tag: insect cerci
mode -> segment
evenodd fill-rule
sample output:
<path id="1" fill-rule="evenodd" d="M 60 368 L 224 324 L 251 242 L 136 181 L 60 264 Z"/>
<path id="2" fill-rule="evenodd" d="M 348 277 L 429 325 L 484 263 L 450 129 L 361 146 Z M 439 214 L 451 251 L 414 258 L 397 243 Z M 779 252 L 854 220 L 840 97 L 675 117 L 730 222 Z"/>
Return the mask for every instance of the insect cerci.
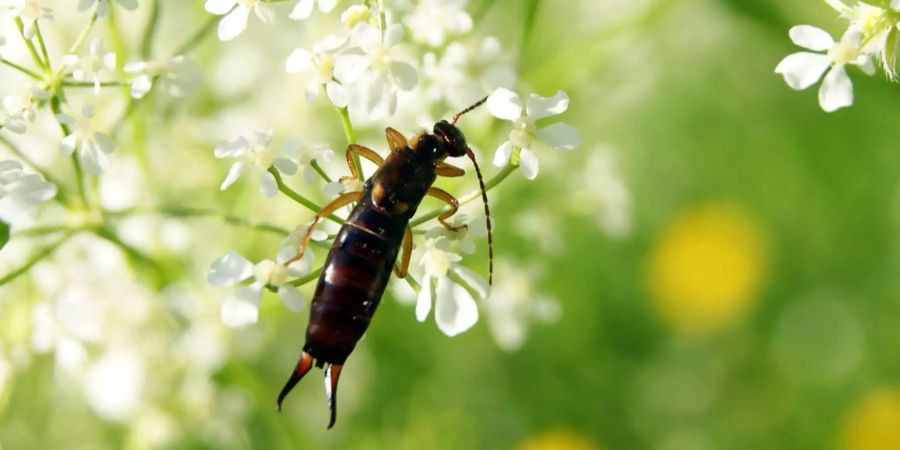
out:
<path id="1" fill-rule="evenodd" d="M 385 160 L 371 149 L 353 144 L 348 147 L 346 154 L 352 178 L 358 177 L 361 169 L 356 165 L 354 155 L 359 155 L 377 164 L 379 168 L 365 183 L 362 191 L 344 193 L 317 213 L 293 261 L 301 257 L 309 241 L 313 229 L 320 219 L 353 202 L 358 202 L 338 233 L 327 257 L 313 297 L 304 347 L 296 367 L 278 397 L 279 410 L 285 397 L 313 366 L 325 367 L 326 387 L 330 412 L 329 429 L 335 424 L 337 386 L 340 373 L 346 360 L 367 329 L 383 294 L 392 270 L 400 277 L 405 277 L 409 263 L 413 237 L 409 222 L 425 195 L 437 197 L 451 207 L 437 218 L 449 230 L 461 229 L 446 220 L 458 211 L 459 202 L 448 192 L 432 186 L 438 176 L 457 177 L 464 175 L 464 170 L 446 163 L 445 158 L 468 156 L 474 164 L 482 192 L 487 222 L 491 264 L 490 271 L 492 281 L 493 263 L 492 236 L 487 196 L 479 166 L 461 131 L 455 125 L 459 117 L 486 102 L 486 98 L 454 116 L 451 122 L 443 120 L 435 124 L 431 133 L 423 131 L 408 140 L 393 127 L 386 130 L 390 153 Z M 403 256 L 398 266 L 394 266 L 402 248 Z"/>

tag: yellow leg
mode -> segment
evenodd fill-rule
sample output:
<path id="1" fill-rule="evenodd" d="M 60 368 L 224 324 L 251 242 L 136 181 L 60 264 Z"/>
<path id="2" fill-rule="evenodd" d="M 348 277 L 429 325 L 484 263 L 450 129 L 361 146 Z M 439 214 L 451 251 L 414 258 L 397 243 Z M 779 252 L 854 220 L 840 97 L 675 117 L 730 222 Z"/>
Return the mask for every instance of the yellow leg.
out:
<path id="1" fill-rule="evenodd" d="M 459 226 L 455 226 L 446 221 L 447 219 L 455 214 L 459 208 L 459 203 L 452 195 L 445 191 L 434 187 L 428 189 L 427 194 L 443 201 L 448 204 L 451 208 L 450 210 L 444 212 L 438 216 L 438 219 L 444 227 L 451 231 L 457 231 L 468 228 L 465 224 Z"/>
<path id="2" fill-rule="evenodd" d="M 350 176 L 341 177 L 340 180 L 342 182 L 359 178 L 362 169 L 356 165 L 356 162 L 353 156 L 355 154 L 367 159 L 379 166 L 384 163 L 384 159 L 374 151 L 366 147 L 355 144 L 350 144 L 347 149 L 346 154 L 346 158 L 348 166 L 351 172 Z"/>
<path id="3" fill-rule="evenodd" d="M 460 177 L 466 174 L 464 170 L 455 166 L 442 162 L 437 165 L 436 172 L 438 176 L 449 177 Z"/>
<path id="4" fill-rule="evenodd" d="M 301 259 L 309 243 L 313 231 L 315 227 L 322 218 L 333 213 L 342 207 L 359 200 L 364 192 L 357 191 L 355 192 L 345 193 L 341 195 L 334 200 L 317 213 L 307 230 L 305 235 L 298 248 L 297 254 L 285 263 L 286 266 Z"/>
<path id="5" fill-rule="evenodd" d="M 389 127 L 386 130 L 386 136 L 389 147 L 392 152 L 399 150 L 408 146 L 408 142 L 406 138 L 400 132 L 393 128 Z"/>
<path id="6" fill-rule="evenodd" d="M 400 264 L 394 267 L 395 274 L 400 278 L 404 278 L 407 274 L 410 261 L 413 244 L 413 235 L 410 225 L 406 227 L 402 244 L 402 255 Z"/>

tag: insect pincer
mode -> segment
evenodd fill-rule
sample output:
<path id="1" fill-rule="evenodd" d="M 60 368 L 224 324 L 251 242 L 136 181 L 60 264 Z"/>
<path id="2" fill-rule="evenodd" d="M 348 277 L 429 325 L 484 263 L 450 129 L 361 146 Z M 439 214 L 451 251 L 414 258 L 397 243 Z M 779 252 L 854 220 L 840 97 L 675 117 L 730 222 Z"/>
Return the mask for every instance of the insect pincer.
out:
<path id="1" fill-rule="evenodd" d="M 329 364 L 325 370 L 325 391 L 328 401 L 330 415 L 328 429 L 332 428 L 336 421 L 336 412 L 337 390 L 338 383 L 343 364 Z M 307 352 L 303 351 L 295 369 L 281 391 L 277 399 L 277 410 L 281 411 L 283 401 L 290 392 L 303 377 L 311 370 L 316 360 Z M 315 364 L 320 367 L 324 366 L 319 359 L 319 364 Z"/>

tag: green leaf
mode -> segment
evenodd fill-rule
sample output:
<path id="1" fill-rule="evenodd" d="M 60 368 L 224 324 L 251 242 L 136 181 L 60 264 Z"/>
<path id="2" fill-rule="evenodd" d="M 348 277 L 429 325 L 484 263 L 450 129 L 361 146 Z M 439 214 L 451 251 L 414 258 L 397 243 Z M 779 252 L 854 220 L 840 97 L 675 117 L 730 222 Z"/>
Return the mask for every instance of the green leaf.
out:
<path id="1" fill-rule="evenodd" d="M 0 249 L 2 249 L 10 239 L 10 225 L 0 220 Z"/>

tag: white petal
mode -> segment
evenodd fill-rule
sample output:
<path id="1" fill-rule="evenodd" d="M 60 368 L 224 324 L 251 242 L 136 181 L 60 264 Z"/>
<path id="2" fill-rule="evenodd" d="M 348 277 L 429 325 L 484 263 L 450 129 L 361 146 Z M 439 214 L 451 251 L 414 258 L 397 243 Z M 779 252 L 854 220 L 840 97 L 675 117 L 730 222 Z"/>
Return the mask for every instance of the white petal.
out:
<path id="1" fill-rule="evenodd" d="M 297 163 L 290 159 L 285 157 L 278 157 L 273 160 L 273 164 L 280 172 L 288 175 L 292 175 L 296 173 L 298 167 Z"/>
<path id="2" fill-rule="evenodd" d="M 509 162 L 514 147 L 512 143 L 508 141 L 506 141 L 498 147 L 495 153 L 493 160 L 493 164 L 497 167 L 502 167 L 506 166 Z"/>
<path id="3" fill-rule="evenodd" d="M 80 159 L 86 173 L 97 176 L 102 175 L 108 167 L 109 163 L 106 153 L 101 151 L 94 143 L 85 141 L 81 147 L 79 154 Z"/>
<path id="4" fill-rule="evenodd" d="M 79 0 L 79 2 L 77 6 L 77 9 L 82 12 L 86 11 L 97 1 L 95 0 Z"/>
<path id="5" fill-rule="evenodd" d="M 892 0 L 891 4 L 890 5 L 893 10 L 900 10 L 900 0 Z"/>
<path id="6" fill-rule="evenodd" d="M 253 264 L 237 252 L 233 251 L 217 259 L 213 262 L 207 275 L 207 279 L 208 283 L 214 286 L 231 286 L 248 278 L 253 275 Z"/>
<path id="7" fill-rule="evenodd" d="M 819 95 L 819 103 L 823 110 L 827 112 L 832 112 L 844 107 L 852 105 L 853 101 L 853 95 L 852 84 L 843 65 L 837 65 L 826 76 L 820 88 Z"/>
<path id="8" fill-rule="evenodd" d="M 418 80 L 415 68 L 410 64 L 403 62 L 395 61 L 390 64 L 390 69 L 392 78 L 397 87 L 406 91 L 412 90 L 416 85 Z"/>
<path id="9" fill-rule="evenodd" d="M 451 270 L 456 274 L 471 288 L 475 290 L 480 300 L 486 300 L 490 294 L 490 288 L 486 279 L 477 273 L 473 272 L 473 271 L 461 266 L 454 266 Z"/>
<path id="10" fill-rule="evenodd" d="M 868 55 L 862 53 L 853 64 L 860 68 L 864 73 L 870 76 L 874 75 L 876 71 L 876 68 L 872 58 Z"/>
<path id="11" fill-rule="evenodd" d="M 382 44 L 382 37 L 380 31 L 376 28 L 363 21 L 355 26 L 351 33 L 354 42 L 367 53 L 371 54 L 380 48 Z"/>
<path id="12" fill-rule="evenodd" d="M 300 20 L 308 18 L 311 14 L 314 6 L 315 0 L 300 0 L 293 9 L 288 17 L 294 20 Z"/>
<path id="13" fill-rule="evenodd" d="M 313 103 L 318 97 L 318 92 L 321 87 L 319 83 L 316 79 L 311 79 L 313 80 L 308 81 L 305 87 L 305 98 L 308 103 Z"/>
<path id="14" fill-rule="evenodd" d="M 348 38 L 346 35 L 336 34 L 332 34 L 326 36 L 315 43 L 313 47 L 313 50 L 318 53 L 329 53 L 340 48 L 347 42 Z"/>
<path id="15" fill-rule="evenodd" d="M 564 91 L 560 90 L 552 97 L 542 97 L 534 94 L 530 94 L 527 100 L 527 116 L 533 120 L 537 120 L 542 118 L 561 114 L 567 110 L 569 103 L 569 97 Z"/>
<path id="16" fill-rule="evenodd" d="M 22 134 L 27 131 L 27 127 L 25 123 L 21 121 L 16 119 L 10 118 L 2 124 L 4 128 L 8 129 L 8 130 L 17 134 Z"/>
<path id="17" fill-rule="evenodd" d="M 250 144 L 246 138 L 240 136 L 230 140 L 218 143 L 214 149 L 214 155 L 216 158 L 233 157 L 241 155 L 248 149 Z"/>
<path id="18" fill-rule="evenodd" d="M 343 83 L 352 83 L 358 79 L 365 71 L 369 67 L 370 59 L 364 55 L 356 54 L 343 54 L 336 58 L 335 64 L 333 72 L 335 78 Z"/>
<path id="19" fill-rule="evenodd" d="M 151 90 L 152 86 L 152 78 L 148 75 L 141 75 L 133 80 L 131 86 L 131 94 L 133 98 L 138 99 L 143 97 Z"/>
<path id="20" fill-rule="evenodd" d="M 257 3 L 254 9 L 255 15 L 259 18 L 261 22 L 267 25 L 273 24 L 275 20 L 275 11 L 272 5 L 267 4 L 263 3 Z"/>
<path id="21" fill-rule="evenodd" d="M 238 0 L 207 0 L 204 5 L 206 11 L 216 15 L 223 15 L 228 13 L 234 7 Z"/>
<path id="22" fill-rule="evenodd" d="M 94 133 L 94 138 L 97 148 L 104 153 L 108 154 L 113 152 L 114 146 L 112 139 L 104 134 L 100 133 Z"/>
<path id="23" fill-rule="evenodd" d="M 815 51 L 825 51 L 831 48 L 835 43 L 832 37 L 825 31 L 816 27 L 808 25 L 799 25 L 791 28 L 789 34 L 792 41 L 797 45 Z"/>
<path id="24" fill-rule="evenodd" d="M 245 162 L 236 162 L 231 166 L 227 175 L 225 179 L 220 186 L 220 190 L 225 190 L 233 184 L 239 177 L 245 166 Z"/>
<path id="25" fill-rule="evenodd" d="M 303 311 L 305 304 L 305 300 L 303 294 L 295 287 L 290 285 L 286 285 L 279 288 L 277 294 L 287 308 L 295 312 Z"/>
<path id="26" fill-rule="evenodd" d="M 111 70 L 115 69 L 117 61 L 117 56 L 113 51 L 104 55 L 102 59 L 103 63 L 106 68 Z"/>
<path id="27" fill-rule="evenodd" d="M 570 125 L 563 123 L 554 123 L 538 130 L 538 136 L 546 143 L 552 147 L 559 149 L 563 149 L 568 150 L 573 149 L 579 146 L 581 141 L 580 134 L 577 129 Z"/>
<path id="28" fill-rule="evenodd" d="M 134 10 L 138 7 L 138 3 L 137 0 L 118 0 L 118 2 L 121 6 L 127 10 Z"/>
<path id="29" fill-rule="evenodd" d="M 233 39 L 240 35 L 246 28 L 249 11 L 246 7 L 240 5 L 221 20 L 218 26 L 218 36 L 221 41 L 228 41 Z"/>
<path id="30" fill-rule="evenodd" d="M 455 336 L 469 329 L 477 322 L 479 317 L 477 305 L 475 301 L 467 290 L 445 278 L 440 278 L 438 282 L 437 297 L 435 305 L 435 318 L 439 329 L 448 336 Z"/>
<path id="31" fill-rule="evenodd" d="M 313 68 L 312 56 L 309 52 L 301 48 L 296 48 L 289 56 L 286 62 L 285 68 L 287 73 L 297 73 Z"/>
<path id="32" fill-rule="evenodd" d="M 258 309 L 262 288 L 262 284 L 253 284 L 255 285 L 244 287 L 226 297 L 222 304 L 220 314 L 224 324 L 231 327 L 238 328 L 247 326 L 256 323 L 258 319 Z"/>
<path id="33" fill-rule="evenodd" d="M 341 84 L 333 82 L 328 82 L 325 86 L 326 93 L 329 99 L 334 106 L 339 107 L 343 107 L 347 106 L 349 100 L 348 95 L 346 91 Z"/>
<path id="34" fill-rule="evenodd" d="M 64 154 L 70 154 L 74 151 L 77 146 L 78 142 L 77 137 L 73 134 L 67 136 L 62 139 L 60 147 L 60 151 Z"/>
<path id="35" fill-rule="evenodd" d="M 385 32 L 383 41 L 385 46 L 392 47 L 399 43 L 402 39 L 403 33 L 403 29 L 402 25 L 398 24 L 391 24 Z"/>
<path id="36" fill-rule="evenodd" d="M 260 191 L 267 197 L 272 197 L 276 195 L 278 191 L 277 184 L 275 179 L 273 175 L 267 171 L 259 173 L 259 183 Z"/>
<path id="37" fill-rule="evenodd" d="M 422 282 L 422 286 L 417 298 L 416 307 L 416 317 L 419 322 L 424 322 L 431 310 L 432 306 L 432 276 L 425 276 Z"/>
<path id="38" fill-rule="evenodd" d="M 787 56 L 776 67 L 775 72 L 783 75 L 786 82 L 790 87 L 796 90 L 800 90 L 805 89 L 817 82 L 830 64 L 830 58 L 824 55 L 806 52 L 799 52 Z"/>
<path id="39" fill-rule="evenodd" d="M 486 106 L 491 114 L 498 118 L 506 120 L 515 120 L 521 117 L 522 111 L 522 107 L 521 100 L 517 94 L 505 88 L 497 88 L 489 97 Z"/>
<path id="40" fill-rule="evenodd" d="M 539 162 L 534 152 L 529 149 L 522 149 L 520 155 L 520 167 L 524 176 L 528 179 L 531 180 L 535 179 L 539 171 Z"/>
<path id="41" fill-rule="evenodd" d="M 333 10 L 339 0 L 319 0 L 318 2 L 319 10 L 323 12 L 323 13 L 327 13 Z"/>

